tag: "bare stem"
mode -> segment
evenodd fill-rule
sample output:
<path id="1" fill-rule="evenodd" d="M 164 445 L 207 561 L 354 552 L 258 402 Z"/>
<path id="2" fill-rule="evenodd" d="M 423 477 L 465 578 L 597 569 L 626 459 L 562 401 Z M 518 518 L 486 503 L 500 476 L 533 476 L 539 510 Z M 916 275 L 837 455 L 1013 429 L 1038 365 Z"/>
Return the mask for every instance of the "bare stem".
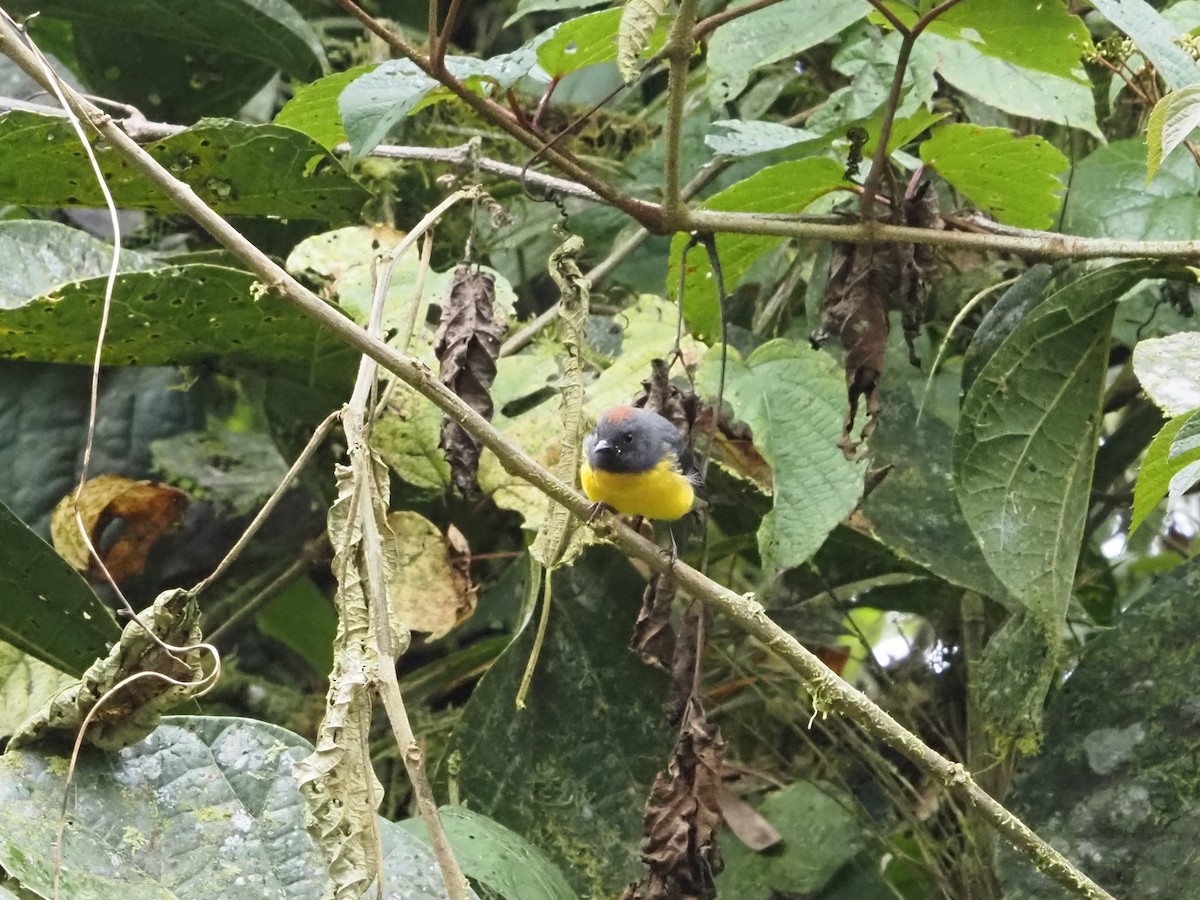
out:
<path id="1" fill-rule="evenodd" d="M 687 94 L 687 80 L 694 44 L 692 36 L 699 0 L 682 0 L 662 54 L 668 60 L 668 86 L 665 130 L 664 199 L 662 206 L 662 216 L 669 229 L 676 230 L 672 225 L 686 215 L 686 206 L 682 196 L 680 168 L 682 133 Z"/>

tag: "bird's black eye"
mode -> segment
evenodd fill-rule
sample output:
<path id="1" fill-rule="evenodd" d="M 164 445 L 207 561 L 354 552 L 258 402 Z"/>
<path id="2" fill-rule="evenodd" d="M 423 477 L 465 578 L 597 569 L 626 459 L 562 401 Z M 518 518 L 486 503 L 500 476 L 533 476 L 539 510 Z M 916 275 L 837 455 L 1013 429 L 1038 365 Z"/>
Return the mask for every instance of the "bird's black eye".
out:
<path id="1" fill-rule="evenodd" d="M 632 444 L 634 437 L 632 432 L 625 432 L 622 437 L 622 440 L 627 444 Z"/>

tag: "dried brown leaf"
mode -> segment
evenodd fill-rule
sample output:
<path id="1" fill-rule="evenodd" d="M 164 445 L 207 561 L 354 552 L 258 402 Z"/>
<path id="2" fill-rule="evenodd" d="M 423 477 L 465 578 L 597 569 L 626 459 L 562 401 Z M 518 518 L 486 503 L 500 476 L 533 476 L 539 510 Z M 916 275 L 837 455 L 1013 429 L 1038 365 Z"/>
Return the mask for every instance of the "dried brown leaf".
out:
<path id="1" fill-rule="evenodd" d="M 90 540 L 113 579 L 118 583 L 143 571 L 148 556 L 155 543 L 179 521 L 185 511 L 187 495 L 174 488 L 145 481 L 136 481 L 119 475 L 102 475 L 87 481 L 79 495 L 79 511 Z M 51 531 L 55 547 L 65 560 L 78 569 L 96 575 L 97 570 L 75 521 L 73 493 L 60 501 L 52 516 Z M 115 539 L 102 546 L 101 538 L 115 520 L 121 524 Z"/>
<path id="2" fill-rule="evenodd" d="M 388 582 L 388 595 L 390 611 L 394 619 L 414 631 L 428 632 L 432 640 L 443 636 L 472 613 L 476 604 L 476 594 L 465 571 L 450 558 L 446 541 L 436 526 L 418 513 L 407 511 L 396 511 L 386 517 L 392 533 L 384 539 L 393 541 L 395 564 Z M 457 538 L 465 548 L 465 540 L 456 529 Z"/>
<path id="3" fill-rule="evenodd" d="M 760 853 L 779 844 L 782 838 L 778 831 L 756 810 L 740 796 L 736 794 L 723 784 L 720 793 L 721 812 L 725 823 L 738 839 L 750 849 Z"/>
<path id="4" fill-rule="evenodd" d="M 642 858 L 649 870 L 646 877 L 630 885 L 622 895 L 622 900 L 708 900 L 716 896 L 714 879 L 723 866 L 717 844 L 721 815 L 720 801 L 721 783 L 720 774 L 724 751 L 724 743 L 717 727 L 706 722 L 698 703 L 691 703 L 667 771 L 658 773 L 646 805 Z"/>
<path id="5" fill-rule="evenodd" d="M 464 265 L 457 268 L 442 314 L 435 342 L 435 352 L 440 364 L 440 380 L 487 420 L 493 414 L 493 403 L 489 392 L 496 374 L 496 363 L 505 327 L 504 321 L 495 318 L 495 282 L 491 274 Z M 445 417 L 439 444 L 450 466 L 453 483 L 464 496 L 473 497 L 479 493 L 476 478 L 482 448 L 478 441 L 457 423 Z"/>
<path id="6" fill-rule="evenodd" d="M 646 664 L 667 670 L 666 658 L 671 651 L 673 636 L 670 626 L 671 607 L 677 591 L 674 580 L 655 572 L 650 578 L 643 593 L 642 607 L 639 611 L 630 644 Z"/>

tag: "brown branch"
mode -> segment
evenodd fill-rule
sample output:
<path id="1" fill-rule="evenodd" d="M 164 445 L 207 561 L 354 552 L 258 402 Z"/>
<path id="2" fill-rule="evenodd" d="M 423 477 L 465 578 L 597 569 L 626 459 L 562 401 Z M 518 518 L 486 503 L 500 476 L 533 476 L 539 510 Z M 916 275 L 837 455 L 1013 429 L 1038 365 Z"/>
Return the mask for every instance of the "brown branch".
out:
<path id="1" fill-rule="evenodd" d="M 895 72 L 884 108 L 878 141 L 870 169 L 863 183 L 863 192 L 860 208 L 860 216 L 863 221 L 873 221 L 875 217 L 875 204 L 873 199 L 878 191 L 888 163 L 888 145 L 895 116 L 898 108 L 906 71 L 913 47 L 921 34 L 936 18 L 957 4 L 961 0 L 945 0 L 920 17 L 909 30 L 900 23 L 898 29 L 902 35 Z M 895 25 L 898 21 L 880 0 L 868 0 Z"/>
<path id="2" fill-rule="evenodd" d="M 681 194 L 682 189 L 680 176 L 682 132 L 687 92 L 687 81 L 694 45 L 692 35 L 699 0 L 682 0 L 661 55 L 668 61 L 668 81 L 666 119 L 664 131 L 664 196 L 661 212 L 664 223 L 670 231 L 685 230 L 679 220 L 687 214 L 686 204 Z"/>
<path id="3" fill-rule="evenodd" d="M 335 1 L 396 52 L 410 61 L 429 77 L 434 78 L 488 122 L 504 131 L 534 152 L 538 152 L 570 179 L 579 182 L 593 191 L 606 202 L 626 213 L 655 234 L 666 234 L 658 205 L 625 195 L 609 182 L 595 175 L 568 152 L 561 149 L 545 150 L 543 137 L 524 128 L 510 111 L 494 101 L 477 94 L 445 70 L 438 71 L 429 58 L 422 55 L 410 44 L 381 23 L 351 0 Z"/>
<path id="4" fill-rule="evenodd" d="M 444 73 L 444 60 L 452 32 L 455 26 L 462 0 L 450 0 L 450 4 L 444 21 L 435 41 L 431 30 L 430 37 L 433 47 L 431 62 L 435 70 Z M 437 0 L 429 0 L 432 15 L 436 17 Z"/>
<path id="5" fill-rule="evenodd" d="M 711 15 L 697 22 L 692 31 L 692 39 L 694 43 L 699 43 L 706 39 L 714 30 L 728 23 L 744 16 L 772 6 L 782 0 L 752 0 L 750 2 L 738 7 L 728 8 L 719 13 Z"/>

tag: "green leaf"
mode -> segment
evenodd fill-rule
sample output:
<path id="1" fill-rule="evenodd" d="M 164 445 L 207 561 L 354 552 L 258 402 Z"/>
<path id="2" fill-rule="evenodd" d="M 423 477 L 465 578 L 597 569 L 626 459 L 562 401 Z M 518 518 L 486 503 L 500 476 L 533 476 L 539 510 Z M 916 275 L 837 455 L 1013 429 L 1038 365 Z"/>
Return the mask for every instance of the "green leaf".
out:
<path id="1" fill-rule="evenodd" d="M 361 158 L 382 143 L 394 126 L 413 113 L 454 96 L 409 60 L 399 59 L 385 62 L 352 81 L 339 95 L 338 106 L 354 158 Z M 486 60 L 471 57 L 447 56 L 445 62 L 447 70 L 479 94 L 487 96 L 492 88 L 504 90 L 528 74 L 537 63 L 538 38 L 510 53 L 498 55 Z"/>
<path id="2" fill-rule="evenodd" d="M 201 5 L 180 0 L 109 0 L 102 5 L 65 0 L 23 1 L 8 5 L 13 14 L 40 11 L 40 16 L 70 21 L 79 71 L 91 91 L 135 105 L 151 120 L 190 121 L 202 115 L 233 115 L 279 70 L 305 81 L 320 76 L 326 62 L 319 37 L 299 13 L 286 0 L 209 0 Z"/>
<path id="3" fill-rule="evenodd" d="M 705 143 L 717 154 L 733 157 L 745 157 L 818 141 L 823 137 L 821 133 L 767 121 L 734 120 L 715 120 L 710 127 L 716 130 L 705 136 Z"/>
<path id="4" fill-rule="evenodd" d="M 364 64 L 323 77 L 314 82 L 297 87 L 292 97 L 275 116 L 273 124 L 302 132 L 327 149 L 331 149 L 347 140 L 338 106 L 338 98 L 349 84 L 375 67 L 371 64 Z"/>
<path id="5" fill-rule="evenodd" d="M 5 599 L 0 605 L 0 639 L 65 673 L 78 676 L 120 636 L 121 631 L 110 613 L 78 574 L 4 505 L 0 503 L 0 595 Z"/>
<path id="6" fill-rule="evenodd" d="M 1099 13 L 1128 36 L 1148 60 L 1152 63 L 1171 89 L 1181 89 L 1200 82 L 1200 66 L 1177 42 L 1179 35 L 1174 27 L 1145 0 L 1093 0 L 1093 4 Z"/>
<path id="7" fill-rule="evenodd" d="M 816 200 L 847 183 L 843 180 L 844 167 L 831 159 L 816 157 L 777 164 L 764 169 L 716 194 L 700 205 L 705 209 L 759 213 L 800 213 Z M 707 255 L 702 246 L 696 246 L 688 254 L 688 267 L 684 285 L 684 310 L 690 331 L 704 339 L 716 339 L 721 333 L 721 315 Z M 778 238 L 737 234 L 721 234 L 716 237 L 716 245 L 722 267 L 726 291 L 731 293 L 756 259 L 771 248 L 783 242 Z M 673 297 L 678 289 L 678 274 L 682 256 L 689 237 L 681 234 L 673 238 L 667 280 L 668 293 Z"/>
<path id="8" fill-rule="evenodd" d="M 257 511 L 284 480 L 288 467 L 270 437 L 259 431 L 236 431 L 220 425 L 212 425 L 208 430 L 183 432 L 151 443 L 150 450 L 154 469 L 161 479 L 186 491 L 196 499 L 211 501 L 219 514 L 237 518 L 249 516 Z"/>
<path id="9" fill-rule="evenodd" d="M 980 713 L 984 725 L 1001 754 L 1013 748 L 1026 755 L 1035 755 L 1042 742 L 1042 725 L 1045 700 L 1060 665 L 1060 643 L 1055 635 L 1048 635 L 1036 612 L 1020 608 L 990 637 L 969 686 L 970 697 Z"/>
<path id="10" fill-rule="evenodd" d="M 724 400 L 732 406 L 736 418 L 751 426 L 755 446 L 773 469 L 774 505 L 758 529 L 758 544 L 764 572 L 769 576 L 804 563 L 814 554 L 837 524 L 854 509 L 862 493 L 864 465 L 846 460 L 838 446 L 845 406 L 845 380 L 832 358 L 805 345 L 779 339 L 760 346 L 744 362 L 734 349 L 729 348 Z M 716 401 L 720 346 L 708 352 L 696 379 L 707 402 Z"/>
<path id="11" fill-rule="evenodd" d="M 537 49 L 538 64 L 552 77 L 558 78 L 592 65 L 617 60 L 617 36 L 622 10 L 612 9 L 581 16 L 564 23 L 553 30 L 552 34 Z M 644 51 L 650 54 L 656 53 L 666 41 L 665 23 L 660 23 L 651 33 Z"/>
<path id="12" fill-rule="evenodd" d="M 107 274 L 112 262 L 113 246 L 79 230 L 56 222 L 31 220 L 0 221 L 0 310 L 16 308 L 29 299 L 65 282 Z M 121 271 L 143 270 L 163 265 L 160 261 L 148 255 L 129 250 L 121 250 Z"/>
<path id="13" fill-rule="evenodd" d="M 315 672 L 324 675 L 332 671 L 333 661 L 332 649 L 337 627 L 337 617 L 325 594 L 307 577 L 301 577 L 278 593 L 256 616 L 256 624 L 261 633 L 280 642 L 309 662 Z"/>
<path id="14" fill-rule="evenodd" d="M 1169 416 L 1179 416 L 1200 407 L 1200 334 L 1193 332 L 1183 332 L 1165 337 L 1140 341 L 1134 348 L 1133 359 L 1134 372 L 1149 398 Z"/>
<path id="15" fill-rule="evenodd" d="M 1029 70 L 1038 71 L 1088 84 L 1080 64 L 1080 56 L 1093 48 L 1087 27 L 1079 17 L 1069 12 L 1064 3 L 1039 0 L 1007 0 L 999 4 L 991 0 L 964 0 L 936 17 L 928 27 L 928 32 L 968 44 L 981 53 Z M 887 7 L 908 26 L 915 24 L 918 12 L 907 4 L 891 0 Z"/>
<path id="16" fill-rule="evenodd" d="M 495 821 L 461 806 L 444 806 L 439 809 L 439 815 L 456 857 L 466 875 L 488 889 L 509 900 L 577 900 L 577 895 L 560 871 L 544 853 L 516 833 Z M 415 818 L 399 823 L 402 828 L 428 843 L 427 831 L 423 819 Z"/>
<path id="17" fill-rule="evenodd" d="M 1035 71 L 982 53 L 971 44 L 927 32 L 918 40 L 913 52 L 913 65 L 925 62 L 935 66 L 938 74 L 957 89 L 989 105 L 1012 115 L 1052 122 L 1083 130 L 1100 139 L 1101 134 L 1096 118 L 1095 101 L 1090 85 L 1071 79 Z"/>
<path id="18" fill-rule="evenodd" d="M 936 129 L 930 138 L 921 145 L 921 159 L 980 207 L 991 213 L 1002 223 L 1020 227 L 1043 229 L 1051 227 L 1060 204 L 1059 194 L 1063 186 L 1057 175 L 1069 169 L 1069 160 L 1042 136 L 1018 138 L 1004 128 L 983 128 L 967 124 L 952 124 Z"/>
<path id="19" fill-rule="evenodd" d="M 570 11 L 601 5 L 606 0 L 519 0 L 515 11 L 505 22 L 503 27 L 507 28 L 524 16 L 537 12 L 566 13 Z"/>
<path id="20" fill-rule="evenodd" d="M 707 48 L 709 105 L 716 110 L 742 94 L 755 70 L 794 56 L 829 39 L 866 15 L 871 7 L 863 0 L 845 0 L 832 4 L 822 0 L 784 0 L 731 21 L 714 32 Z M 746 5 L 743 1 L 731 7 Z"/>
<path id="21" fill-rule="evenodd" d="M 1200 720 L 1188 714 L 1200 689 L 1200 675 L 1194 655 L 1200 642 L 1200 617 L 1196 617 L 1196 599 L 1200 592 L 1200 562 L 1193 558 L 1158 579 L 1118 617 L 1115 627 L 1095 630 L 1066 683 L 1053 696 L 1046 714 L 1047 731 L 1042 753 L 1021 766 L 1009 795 L 1012 811 L 1068 858 L 1085 863 L 1085 871 L 1115 898 L 1192 897 L 1200 872 L 1200 861 L 1190 856 L 1197 839 L 1197 804 L 1200 799 L 1195 751 L 1200 739 Z M 998 868 L 1006 900 L 1043 900 L 1065 896 L 1064 890 L 1036 871 L 1024 854 L 1001 848 L 998 853 Z"/>
<path id="22" fill-rule="evenodd" d="M 0 691 L 6 699 L 0 711 L 0 736 L 11 736 L 15 729 L 27 718 L 35 713 L 51 697 L 74 682 L 71 676 L 25 653 L 8 643 L 0 642 Z"/>
<path id="23" fill-rule="evenodd" d="M 591 547 L 574 567 L 553 573 L 553 603 L 545 639 L 523 711 L 514 709 L 514 699 L 529 657 L 535 629 L 529 623 L 490 668 L 474 690 L 449 741 L 440 767 L 441 779 L 449 778 L 465 805 L 509 827 L 549 855 L 581 896 L 613 897 L 643 870 L 638 855 L 644 799 L 653 777 L 666 760 L 674 736 L 661 715 L 668 679 L 626 650 L 644 582 L 623 555 L 608 547 Z"/>
<path id="24" fill-rule="evenodd" d="M 720 895 L 747 900 L 770 900 L 782 896 L 824 897 L 821 891 L 841 868 L 867 847 L 869 841 L 855 810 L 855 801 L 834 785 L 798 781 L 766 797 L 756 809 L 780 833 L 782 845 L 766 853 L 758 853 L 748 848 L 727 829 L 723 829 L 720 844 L 726 868 L 715 880 Z"/>
<path id="25" fill-rule="evenodd" d="M 1001 601 L 1007 601 L 1007 591 L 992 572 L 959 507 L 952 476 L 952 427 L 927 408 L 918 421 L 916 405 L 900 389 L 890 392 L 870 441 L 872 467 L 893 466 L 884 479 L 863 501 L 862 511 L 875 536 L 884 544 L 927 568 L 938 577 Z"/>
<path id="26" fill-rule="evenodd" d="M 118 313 L 110 319 L 102 360 L 107 365 L 178 365 L 219 361 L 227 365 L 241 365 L 283 371 L 312 385 L 327 385 L 350 376 L 356 355 L 326 330 L 279 296 L 258 292 L 253 274 L 211 265 L 189 265 L 123 274 L 116 281 L 113 304 Z M 22 307 L 0 313 L 0 357 L 90 365 L 93 357 L 106 278 L 92 278 L 67 284 L 51 292 L 28 300 Z"/>
<path id="27" fill-rule="evenodd" d="M 1188 135 L 1200 124 L 1200 84 L 1168 93 L 1156 103 L 1147 120 L 1147 139 L 1148 151 L 1146 185 L 1153 179 L 1163 159 L 1187 139 Z"/>
<path id="28" fill-rule="evenodd" d="M 303 739 L 277 726 L 237 718 L 169 717 L 145 740 L 116 754 L 83 753 L 72 777 L 60 872 L 62 897 L 170 898 L 268 896 L 285 900 L 318 900 L 327 881 L 325 864 L 304 829 L 304 805 L 290 768 L 312 748 Z M 47 897 L 53 896 L 57 823 L 66 785 L 66 766 L 61 756 L 9 750 L 0 769 L 0 864 L 28 890 Z M 383 872 L 386 900 L 441 900 L 447 896 L 433 855 L 422 843 L 395 824 L 380 820 L 384 850 Z"/>
<path id="29" fill-rule="evenodd" d="M 1111 143 L 1098 148 L 1076 165 L 1064 215 L 1063 231 L 1074 234 L 1095 237 L 1113 237 L 1128 240 L 1181 240 L 1200 232 L 1200 205 L 1195 202 L 1200 190 L 1200 171 L 1190 154 L 1174 154 L 1164 159 L 1153 182 L 1146 184 L 1147 149 L 1143 140 L 1135 138 Z"/>
<path id="30" fill-rule="evenodd" d="M 1028 313 L 1045 299 L 1052 275 L 1051 266 L 1040 264 L 1032 267 L 1022 274 L 1015 283 L 1004 292 L 980 322 L 963 357 L 961 384 L 961 393 L 966 395 L 981 369 Z"/>
<path id="31" fill-rule="evenodd" d="M 1133 510 L 1129 528 L 1129 536 L 1133 535 L 1153 509 L 1167 496 L 1170 490 L 1173 494 L 1172 482 L 1176 475 L 1200 459 L 1200 448 L 1194 448 L 1172 456 L 1174 441 L 1184 424 L 1190 422 L 1194 425 L 1200 417 L 1196 411 L 1170 418 L 1147 448 L 1139 469 L 1134 494 Z"/>
<path id="32" fill-rule="evenodd" d="M 617 32 L 617 63 L 619 72 L 627 85 L 634 83 L 640 75 L 639 56 L 649 48 L 653 34 L 670 5 L 669 0 L 624 0 Z"/>
<path id="33" fill-rule="evenodd" d="M 295 130 L 274 125 L 252 125 L 226 120 L 207 120 L 174 136 L 147 144 L 144 148 L 174 175 L 189 184 L 205 202 L 222 215 L 328 220 L 339 223 L 355 219 L 370 195 L 349 176 L 339 162 L 311 138 Z M 16 110 L 0 115 L 0 157 L 8 162 L 0 171 L 0 200 L 28 206 L 103 207 L 105 202 L 91 168 L 67 122 L 60 118 Z M 117 206 L 177 213 L 177 207 L 161 190 L 114 152 L 99 149 L 98 159 Z"/>
<path id="34" fill-rule="evenodd" d="M 961 507 L 994 572 L 1040 625 L 1047 640 L 1057 641 L 1071 590 L 1083 532 L 1100 418 L 1100 400 L 1107 363 L 1109 333 L 1116 301 L 1142 279 L 1166 274 L 1164 268 L 1138 260 L 1087 273 L 1058 287 L 1019 323 L 986 363 L 964 398 L 954 445 L 954 469 Z"/>

